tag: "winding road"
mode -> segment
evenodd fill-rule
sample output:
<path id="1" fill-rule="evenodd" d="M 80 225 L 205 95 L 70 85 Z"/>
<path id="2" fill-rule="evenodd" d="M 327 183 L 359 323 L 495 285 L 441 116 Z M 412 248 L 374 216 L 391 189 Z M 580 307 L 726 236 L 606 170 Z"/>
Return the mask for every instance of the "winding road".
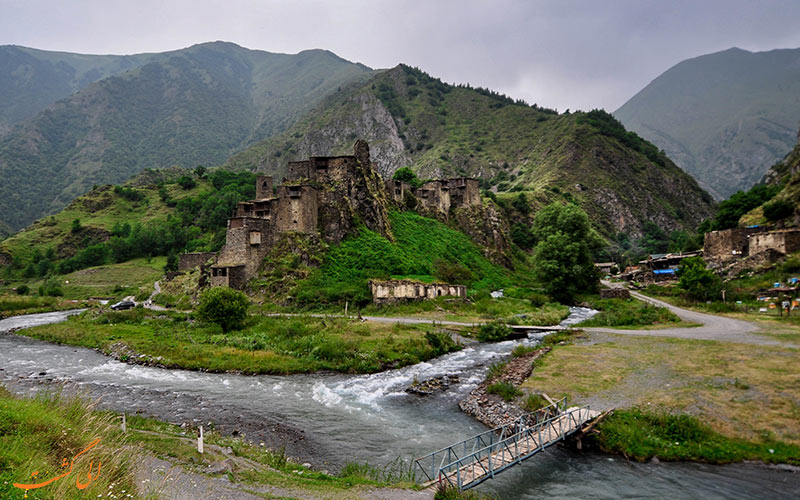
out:
<path id="1" fill-rule="evenodd" d="M 757 334 L 762 328 L 752 322 L 698 312 L 684 309 L 634 291 L 629 291 L 634 298 L 654 305 L 666 308 L 676 314 L 681 320 L 702 325 L 698 327 L 682 327 L 644 330 L 622 329 L 591 327 L 583 328 L 588 332 L 597 332 L 629 335 L 652 336 L 707 340 L 795 348 L 800 348 L 800 345 L 783 342 L 767 336 Z M 608 286 L 619 288 L 615 283 L 603 282 Z"/>

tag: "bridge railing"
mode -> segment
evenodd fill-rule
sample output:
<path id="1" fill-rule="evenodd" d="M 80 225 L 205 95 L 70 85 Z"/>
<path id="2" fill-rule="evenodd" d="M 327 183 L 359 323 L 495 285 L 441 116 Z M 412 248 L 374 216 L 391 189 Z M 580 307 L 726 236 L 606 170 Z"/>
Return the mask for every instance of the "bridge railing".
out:
<path id="1" fill-rule="evenodd" d="M 421 471 L 425 482 L 436 480 L 439 476 L 439 472 L 442 467 L 455 461 L 503 441 L 516 434 L 522 429 L 529 426 L 538 424 L 556 416 L 565 413 L 567 409 L 567 401 L 566 397 L 554 402 L 533 412 L 521 416 L 511 423 L 494 428 L 455 444 L 431 453 L 415 460 L 416 467 Z"/>
<path id="2" fill-rule="evenodd" d="M 482 448 L 439 467 L 438 481 L 462 489 L 473 487 L 540 451 L 564 439 L 571 433 L 578 430 L 589 413 L 588 405 L 568 410 L 530 426 Z"/>

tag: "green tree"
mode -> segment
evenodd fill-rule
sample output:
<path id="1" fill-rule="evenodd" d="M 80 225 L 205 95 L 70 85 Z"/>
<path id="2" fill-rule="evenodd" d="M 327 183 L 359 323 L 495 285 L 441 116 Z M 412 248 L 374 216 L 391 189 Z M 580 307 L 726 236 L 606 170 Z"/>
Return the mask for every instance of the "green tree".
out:
<path id="1" fill-rule="evenodd" d="M 166 272 L 174 272 L 178 271 L 178 258 L 177 254 L 173 251 L 168 254 L 167 260 L 163 270 Z"/>
<path id="2" fill-rule="evenodd" d="M 247 296 L 242 292 L 225 287 L 213 287 L 202 294 L 197 311 L 198 316 L 201 320 L 217 324 L 222 328 L 224 332 L 240 328 L 247 316 L 247 312 L 249 304 Z"/>
<path id="3" fill-rule="evenodd" d="M 81 229 L 81 223 L 79 219 L 73 219 L 71 227 L 71 231 L 73 234 L 79 232 Z"/>
<path id="4" fill-rule="evenodd" d="M 794 204 L 784 199 L 779 199 L 763 205 L 763 211 L 764 215 L 769 221 L 774 222 L 784 219 L 794 214 L 795 208 Z"/>
<path id="5" fill-rule="evenodd" d="M 46 258 L 42 258 L 37 265 L 37 275 L 42 277 L 46 276 L 51 273 L 54 269 L 52 262 Z"/>
<path id="6" fill-rule="evenodd" d="M 454 284 L 469 285 L 473 280 L 473 275 L 469 269 L 458 263 L 452 263 L 443 259 L 439 259 L 434 262 L 434 276 L 438 279 L 447 283 Z"/>
<path id="7" fill-rule="evenodd" d="M 185 175 L 178 178 L 177 183 L 185 190 L 193 189 L 196 185 L 196 181 L 191 177 Z"/>
<path id="8" fill-rule="evenodd" d="M 531 210 L 530 205 L 526 196 L 524 193 L 519 193 L 512 203 L 513 207 L 523 216 L 528 216 Z"/>
<path id="9" fill-rule="evenodd" d="M 535 242 L 533 234 L 530 229 L 525 223 L 517 222 L 511 227 L 511 238 L 514 243 L 521 248 L 529 251 L 533 246 Z"/>
<path id="10" fill-rule="evenodd" d="M 679 281 L 678 287 L 684 290 L 688 296 L 696 300 L 713 300 L 719 297 L 722 289 L 722 282 L 720 277 L 712 271 L 707 268 L 704 260 L 700 257 L 693 257 L 682 260 L 678 270 Z"/>
<path id="11" fill-rule="evenodd" d="M 594 265 L 591 252 L 598 244 L 597 237 L 592 230 L 586 213 L 574 204 L 563 205 L 559 203 L 553 203 L 539 211 L 535 216 L 532 231 L 538 243 L 534 249 L 535 276 L 549 296 L 563 303 L 570 303 L 578 292 L 590 292 L 597 289 L 599 274 Z"/>
<path id="12" fill-rule="evenodd" d="M 400 181 L 409 183 L 412 187 L 416 188 L 420 186 L 422 182 L 412 170 L 408 167 L 402 167 L 397 170 L 394 174 L 392 178 Z"/>

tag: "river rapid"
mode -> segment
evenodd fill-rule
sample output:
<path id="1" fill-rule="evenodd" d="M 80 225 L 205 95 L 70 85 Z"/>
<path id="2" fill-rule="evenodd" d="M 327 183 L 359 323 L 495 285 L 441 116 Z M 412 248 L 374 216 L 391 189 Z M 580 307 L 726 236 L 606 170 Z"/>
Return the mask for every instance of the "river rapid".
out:
<path id="1" fill-rule="evenodd" d="M 89 349 L 47 343 L 12 334 L 0 334 L 0 381 L 15 393 L 30 394 L 57 384 L 65 390 L 100 399 L 100 406 L 114 411 L 153 416 L 170 422 L 212 425 L 224 433 L 244 434 L 251 440 L 272 447 L 284 447 L 289 455 L 324 469 L 333 470 L 348 462 L 368 462 L 374 465 L 420 456 L 483 431 L 484 427 L 458 410 L 457 401 L 483 380 L 490 363 L 505 358 L 518 343 L 536 345 L 543 334 L 533 332 L 527 339 L 490 344 L 472 344 L 461 350 L 424 363 L 371 375 L 322 374 L 282 376 L 246 376 L 174 370 L 125 364 Z M 581 453 L 555 447 L 481 485 L 478 489 L 505 498 L 800 498 L 800 473 L 754 464 L 715 466 L 699 464 L 631 464 L 621 458 L 592 453 Z M 422 380 L 449 374 L 458 374 L 461 381 L 443 393 L 422 397 L 404 392 L 414 379 Z M 0 321 L 0 332 L 65 320 L 69 311 L 9 318 Z M 591 310 L 575 307 L 564 324 L 574 324 L 593 314 Z"/>

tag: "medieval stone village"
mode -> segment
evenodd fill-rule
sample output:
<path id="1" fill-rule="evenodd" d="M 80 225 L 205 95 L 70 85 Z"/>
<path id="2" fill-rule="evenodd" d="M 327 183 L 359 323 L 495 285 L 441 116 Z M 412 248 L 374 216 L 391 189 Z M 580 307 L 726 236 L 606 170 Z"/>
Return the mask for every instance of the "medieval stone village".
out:
<path id="1" fill-rule="evenodd" d="M 370 159 L 368 145 L 364 140 L 354 144 L 354 156 L 316 157 L 288 164 L 288 176 L 275 188 L 271 176 L 259 176 L 256 181 L 256 199 L 238 203 L 234 214 L 228 221 L 225 245 L 219 253 L 189 253 L 180 256 L 179 271 L 201 266 L 209 273 L 211 286 L 223 286 L 242 289 L 250 279 L 255 277 L 272 245 L 283 235 L 290 232 L 303 234 L 335 244 L 352 231 L 354 216 L 365 222 L 366 226 L 385 236 L 392 233 L 386 215 L 389 204 L 401 205 L 410 203 L 420 211 L 445 221 L 450 214 L 463 207 L 482 207 L 477 179 L 461 178 L 428 181 L 418 188 L 412 188 L 409 183 L 396 180 L 382 181 Z M 444 296 L 466 299 L 466 286 L 441 283 L 429 284 L 404 280 L 370 281 L 370 290 L 376 303 L 429 299 Z M 212 260 L 211 267 L 203 266 Z"/>
<path id="2" fill-rule="evenodd" d="M 469 2 L 274 2 L 172 2 L 131 7 L 84 0 L 54 7 L 30 1 L 2 9 L 0 63 L 0 499 L 303 500 L 777 499 L 800 498 L 800 106 L 800 53 L 798 32 L 800 7 L 772 0 L 737 4 L 718 0 L 668 7 L 659 3 Z"/>

